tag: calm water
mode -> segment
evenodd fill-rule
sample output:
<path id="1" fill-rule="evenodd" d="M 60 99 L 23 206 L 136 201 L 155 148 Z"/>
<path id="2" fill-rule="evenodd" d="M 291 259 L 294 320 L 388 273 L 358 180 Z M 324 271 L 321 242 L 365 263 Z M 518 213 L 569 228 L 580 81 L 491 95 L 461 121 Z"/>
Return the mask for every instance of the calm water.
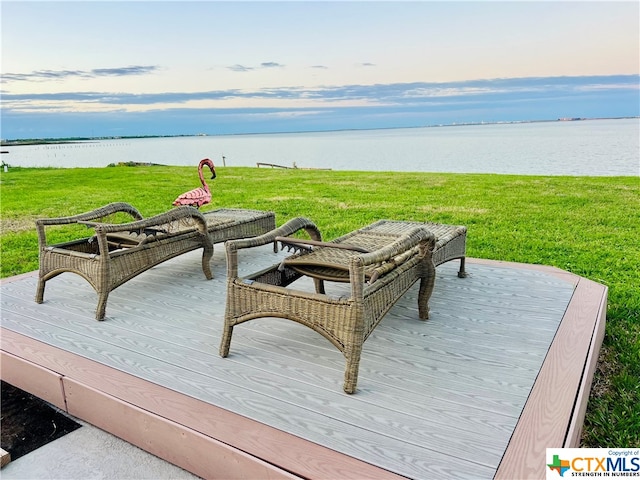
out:
<path id="1" fill-rule="evenodd" d="M 120 162 L 147 162 L 171 165 L 196 165 L 200 159 L 209 157 L 218 165 L 232 166 L 256 166 L 257 162 L 305 168 L 329 168 L 335 170 L 392 171 L 597 176 L 640 176 L 640 124 L 638 119 L 460 126 L 423 128 L 305 133 L 108 140 L 59 145 L 3 147 L 2 160 L 10 165 L 29 167 L 101 167 Z"/>

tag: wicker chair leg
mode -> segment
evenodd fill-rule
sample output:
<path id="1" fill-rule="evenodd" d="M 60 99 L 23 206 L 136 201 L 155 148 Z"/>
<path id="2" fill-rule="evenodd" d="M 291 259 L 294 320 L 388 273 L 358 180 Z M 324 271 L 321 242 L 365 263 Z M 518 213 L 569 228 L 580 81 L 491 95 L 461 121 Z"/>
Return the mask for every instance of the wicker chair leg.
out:
<path id="1" fill-rule="evenodd" d="M 99 298 L 96 310 L 96 320 L 100 321 L 104 320 L 105 316 L 106 307 L 109 294 L 109 291 L 105 291 L 107 292 L 99 293 Z"/>
<path id="2" fill-rule="evenodd" d="M 321 294 L 326 294 L 325 290 L 324 281 L 321 279 L 314 278 L 315 292 Z"/>
<path id="3" fill-rule="evenodd" d="M 429 308 L 428 303 L 434 288 L 435 282 L 435 267 L 430 258 L 424 262 L 424 273 L 420 279 L 420 283 L 418 297 L 418 312 L 420 320 L 427 320 L 429 317 Z"/>
<path id="4" fill-rule="evenodd" d="M 220 345 L 219 353 L 222 358 L 227 357 L 229 353 L 231 340 L 233 331 L 233 326 L 231 325 L 225 319 L 225 324 L 223 329 L 223 333 Z"/>
<path id="5" fill-rule="evenodd" d="M 210 264 L 213 254 L 214 253 L 213 248 L 209 249 L 205 247 L 203 251 L 202 264 L 203 271 L 205 275 L 206 279 L 211 280 L 213 277 Z"/>
<path id="6" fill-rule="evenodd" d="M 460 260 L 460 268 L 458 273 L 458 277 L 461 278 L 466 278 L 467 276 L 467 274 L 465 270 L 465 257 L 462 257 Z"/>
<path id="7" fill-rule="evenodd" d="M 358 343 L 346 348 L 344 353 L 346 358 L 346 367 L 344 379 L 343 389 L 346 393 L 351 394 L 355 392 L 358 378 L 359 369 L 359 365 L 362 349 L 362 343 Z"/>
<path id="8" fill-rule="evenodd" d="M 45 285 L 46 281 L 39 277 L 38 281 L 36 293 L 35 302 L 39 304 L 43 303 Z"/>

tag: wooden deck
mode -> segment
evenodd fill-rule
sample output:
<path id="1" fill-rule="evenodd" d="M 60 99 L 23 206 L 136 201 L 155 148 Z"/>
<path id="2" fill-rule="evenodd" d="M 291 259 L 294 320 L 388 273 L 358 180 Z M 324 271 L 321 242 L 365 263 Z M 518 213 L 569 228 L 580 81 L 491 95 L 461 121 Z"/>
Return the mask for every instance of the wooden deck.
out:
<path id="1" fill-rule="evenodd" d="M 457 261 L 438 267 L 429 321 L 417 320 L 417 284 L 391 310 L 364 345 L 357 393 L 349 396 L 342 391 L 344 358 L 328 341 L 300 324 L 279 319 L 258 319 L 236 327 L 228 359 L 217 356 L 225 302 L 225 250 L 217 244 L 213 262 L 214 280 L 208 281 L 201 275 L 199 250 L 157 266 L 111 293 L 104 322 L 93 319 L 97 296 L 84 279 L 66 273 L 48 282 L 43 305 L 35 304 L 36 273 L 3 280 L 1 287 L 2 379 L 203 478 L 298 478 L 317 479 L 544 478 L 545 448 L 578 445 L 593 372 L 604 333 L 607 287 L 554 268 L 469 259 L 467 279 L 457 279 Z M 239 257 L 246 272 L 277 262 L 281 255 L 268 248 Z M 330 292 L 340 295 L 345 286 L 335 286 Z"/>

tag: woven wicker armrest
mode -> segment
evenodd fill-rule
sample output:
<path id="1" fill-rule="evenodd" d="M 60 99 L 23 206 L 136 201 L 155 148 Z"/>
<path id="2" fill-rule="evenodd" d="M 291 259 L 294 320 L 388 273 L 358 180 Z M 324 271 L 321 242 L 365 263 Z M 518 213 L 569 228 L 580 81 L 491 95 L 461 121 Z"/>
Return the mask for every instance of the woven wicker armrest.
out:
<path id="1" fill-rule="evenodd" d="M 78 222 L 94 228 L 100 247 L 101 252 L 105 254 L 109 252 L 108 244 L 116 244 L 122 247 L 142 246 L 147 243 L 174 235 L 180 235 L 197 231 L 203 236 L 206 244 L 208 239 L 207 223 L 202 213 L 190 206 L 181 206 L 157 215 L 127 223 L 104 223 L 85 221 Z"/>
<path id="2" fill-rule="evenodd" d="M 83 223 L 104 218 L 119 212 L 128 213 L 133 219 L 138 220 L 144 218 L 137 209 L 128 203 L 122 202 L 115 202 L 91 211 L 71 216 L 52 218 L 37 219 L 35 222 L 40 246 L 41 249 L 47 246 L 45 226 L 53 226 L 74 224 Z"/>
<path id="3" fill-rule="evenodd" d="M 311 246 L 318 246 L 331 248 L 335 248 L 354 251 L 364 253 L 369 253 L 369 250 L 354 245 L 332 242 L 328 242 L 300 239 L 292 237 L 283 237 L 277 236 L 276 240 L 287 246 L 300 249 L 300 247 Z"/>
<path id="4" fill-rule="evenodd" d="M 166 212 L 146 218 L 142 218 L 132 222 L 124 223 L 105 223 L 84 221 L 78 222 L 85 224 L 94 228 L 98 231 L 103 232 L 108 234 L 122 232 L 140 232 L 150 234 L 167 233 L 184 233 L 184 232 L 197 229 L 202 234 L 207 234 L 207 223 L 202 213 L 192 207 L 186 206 L 180 206 Z"/>
<path id="5" fill-rule="evenodd" d="M 142 219 L 143 217 L 136 208 L 129 204 L 124 202 L 115 202 L 99 208 L 83 213 L 70 216 L 54 218 L 44 218 L 36 220 L 36 224 L 41 225 L 60 225 L 76 223 L 83 221 L 89 221 L 104 218 L 115 213 L 121 212 L 128 213 L 135 219 Z"/>
<path id="6" fill-rule="evenodd" d="M 275 245 L 277 237 L 284 237 L 292 235 L 304 229 L 310 237 L 316 241 L 321 241 L 321 233 L 315 224 L 309 219 L 302 217 L 298 217 L 288 221 L 280 227 L 263 234 L 256 237 L 225 241 L 225 245 L 227 258 L 227 275 L 228 279 L 233 279 L 238 277 L 238 264 L 237 251 L 241 249 L 251 248 L 274 243 Z"/>

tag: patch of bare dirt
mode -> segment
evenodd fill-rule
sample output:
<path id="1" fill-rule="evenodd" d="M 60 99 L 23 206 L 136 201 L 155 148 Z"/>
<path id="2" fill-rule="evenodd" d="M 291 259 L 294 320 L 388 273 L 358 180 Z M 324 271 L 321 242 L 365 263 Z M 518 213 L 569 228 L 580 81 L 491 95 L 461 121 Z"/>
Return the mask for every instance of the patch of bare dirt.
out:
<path id="1" fill-rule="evenodd" d="M 0 445 L 2 449 L 10 453 L 12 461 L 32 451 L 81 427 L 81 425 L 58 409 L 44 401 L 7 383 L 2 380 L 1 385 Z"/>
<path id="2" fill-rule="evenodd" d="M 20 233 L 18 232 L 33 230 L 35 233 L 35 218 L 27 217 L 26 218 L 14 219 L 7 219 L 3 218 L 0 222 L 0 232 L 5 233 Z"/>

